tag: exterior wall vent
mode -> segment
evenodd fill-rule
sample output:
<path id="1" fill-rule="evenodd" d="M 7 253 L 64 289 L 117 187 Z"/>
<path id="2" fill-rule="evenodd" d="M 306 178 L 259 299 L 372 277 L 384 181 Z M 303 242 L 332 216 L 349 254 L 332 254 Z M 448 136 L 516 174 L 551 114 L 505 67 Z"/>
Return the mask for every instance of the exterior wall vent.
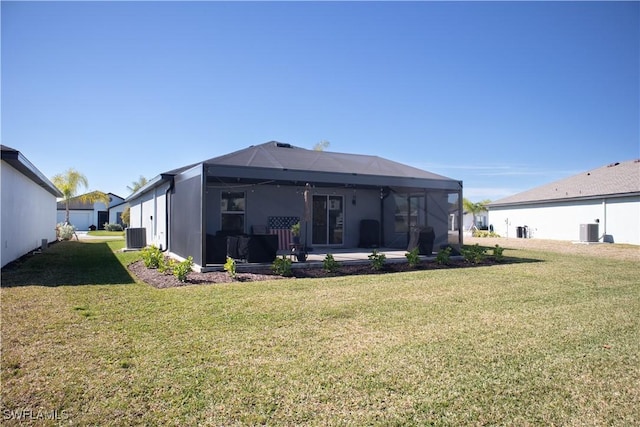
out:
<path id="1" fill-rule="evenodd" d="M 146 247 L 146 228 L 127 228 L 125 231 L 125 235 L 126 247 L 130 249 L 140 249 Z"/>

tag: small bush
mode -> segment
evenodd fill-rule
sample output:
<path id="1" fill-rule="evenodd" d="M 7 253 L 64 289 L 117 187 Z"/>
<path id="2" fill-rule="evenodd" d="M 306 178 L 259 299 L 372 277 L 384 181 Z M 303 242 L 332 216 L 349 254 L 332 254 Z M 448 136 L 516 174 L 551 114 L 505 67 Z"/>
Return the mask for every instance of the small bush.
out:
<path id="1" fill-rule="evenodd" d="M 284 255 L 280 258 L 276 258 L 271 266 L 271 270 L 276 274 L 284 277 L 288 277 L 292 276 L 292 267 L 291 269 L 292 261 Z"/>
<path id="2" fill-rule="evenodd" d="M 188 275 L 192 270 L 193 264 L 193 259 L 190 255 L 187 259 L 181 262 L 177 263 L 173 266 L 173 273 L 176 278 L 181 282 L 186 282 Z"/>
<path id="3" fill-rule="evenodd" d="M 161 250 L 157 247 L 152 245 L 145 248 L 141 251 L 142 258 L 144 263 L 147 268 L 153 268 L 157 269 L 164 264 L 164 255 Z"/>
<path id="4" fill-rule="evenodd" d="M 500 235 L 492 231 L 480 230 L 475 230 L 471 233 L 473 237 L 485 238 L 490 237 L 500 237 Z"/>
<path id="5" fill-rule="evenodd" d="M 231 279 L 235 279 L 236 275 L 236 263 L 234 259 L 230 257 L 226 257 L 226 262 L 224 265 L 224 269 L 229 275 Z"/>
<path id="6" fill-rule="evenodd" d="M 372 253 L 368 257 L 371 261 L 371 266 L 374 270 L 379 271 L 383 269 L 385 265 L 386 261 L 386 256 L 384 253 L 380 253 L 376 250 L 374 249 Z"/>
<path id="7" fill-rule="evenodd" d="M 167 259 L 163 257 L 159 262 L 159 264 L 157 268 L 160 273 L 171 273 L 176 265 L 176 261 L 172 259 Z"/>
<path id="8" fill-rule="evenodd" d="M 420 263 L 419 251 L 419 247 L 415 247 L 415 248 L 405 254 L 406 257 L 408 261 L 409 266 L 413 268 L 417 267 Z"/>
<path id="9" fill-rule="evenodd" d="M 323 266 L 324 270 L 331 273 L 335 272 L 339 268 L 339 264 L 334 258 L 332 254 L 327 254 L 324 259 L 323 262 Z"/>
<path id="10" fill-rule="evenodd" d="M 497 244 L 496 244 L 494 248 L 493 249 L 493 256 L 496 262 L 502 262 L 504 259 L 503 253 L 504 249 Z"/>
<path id="11" fill-rule="evenodd" d="M 440 249 L 437 255 L 435 260 L 437 264 L 442 265 L 449 265 L 450 263 L 450 256 L 452 251 L 451 247 L 447 246 L 447 247 Z"/>
<path id="12" fill-rule="evenodd" d="M 461 249 L 461 252 L 466 261 L 474 264 L 478 264 L 484 260 L 486 252 L 485 248 L 480 247 L 478 243 L 474 245 L 466 248 Z"/>
<path id="13" fill-rule="evenodd" d="M 70 240 L 73 236 L 75 232 L 75 228 L 73 225 L 66 223 L 59 223 L 61 224 L 57 224 L 56 229 L 57 229 L 58 239 L 63 240 Z"/>
<path id="14" fill-rule="evenodd" d="M 109 223 L 105 223 L 104 226 L 104 230 L 107 231 L 123 231 L 123 229 L 121 225 L 116 223 L 114 224 Z"/>

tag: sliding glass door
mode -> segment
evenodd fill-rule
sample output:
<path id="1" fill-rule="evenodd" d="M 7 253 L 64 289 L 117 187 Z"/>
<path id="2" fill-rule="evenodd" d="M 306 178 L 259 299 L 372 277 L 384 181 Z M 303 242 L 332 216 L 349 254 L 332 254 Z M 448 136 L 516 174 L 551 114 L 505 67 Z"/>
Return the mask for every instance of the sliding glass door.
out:
<path id="1" fill-rule="evenodd" d="M 344 222 L 344 198 L 340 196 L 314 195 L 312 206 L 312 245 L 339 245 L 343 244 Z"/>

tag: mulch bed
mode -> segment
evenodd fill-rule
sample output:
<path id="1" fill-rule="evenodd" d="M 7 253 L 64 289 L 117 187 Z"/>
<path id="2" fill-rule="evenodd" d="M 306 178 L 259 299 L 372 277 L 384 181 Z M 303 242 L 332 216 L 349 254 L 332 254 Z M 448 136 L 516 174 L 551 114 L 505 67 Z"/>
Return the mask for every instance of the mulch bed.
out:
<path id="1" fill-rule="evenodd" d="M 156 269 L 147 269 L 142 261 L 136 261 L 128 266 L 129 270 L 141 281 L 159 289 L 193 285 L 217 284 L 241 282 L 251 282 L 282 279 L 286 278 L 275 274 L 269 268 L 257 269 L 250 272 L 238 272 L 235 279 L 231 278 L 226 271 L 217 271 L 201 273 L 193 272 L 188 275 L 187 281 L 183 283 L 170 273 L 161 273 Z M 462 260 L 452 260 L 449 265 L 440 265 L 434 262 L 421 262 L 417 267 L 411 267 L 407 262 L 393 263 L 387 263 L 382 270 L 373 270 L 370 264 L 342 265 L 334 272 L 327 272 L 322 267 L 292 268 L 293 278 L 323 278 L 356 275 L 373 274 L 390 274 L 400 272 L 441 269 L 470 267 L 492 265 L 496 263 L 492 258 L 487 257 L 482 263 L 475 265 Z"/>

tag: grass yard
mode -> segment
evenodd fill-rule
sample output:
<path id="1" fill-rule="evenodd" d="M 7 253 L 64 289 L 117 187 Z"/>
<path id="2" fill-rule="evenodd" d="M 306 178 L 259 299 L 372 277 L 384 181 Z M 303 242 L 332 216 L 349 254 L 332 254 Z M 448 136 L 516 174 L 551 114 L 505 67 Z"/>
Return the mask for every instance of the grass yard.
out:
<path id="1" fill-rule="evenodd" d="M 115 231 L 97 230 L 93 230 L 95 231 L 90 231 L 87 233 L 89 236 L 100 237 L 124 237 L 124 231 Z"/>
<path id="2" fill-rule="evenodd" d="M 484 425 L 640 425 L 640 270 L 634 261 L 512 249 L 505 250 L 505 256 L 541 260 L 498 266 L 323 279 L 298 279 L 175 288 L 159 290 L 133 280 L 123 266 L 137 257 L 135 253 L 114 253 L 124 242 L 61 242 L 2 275 L 2 412 L 4 424 L 140 425 Z"/>

